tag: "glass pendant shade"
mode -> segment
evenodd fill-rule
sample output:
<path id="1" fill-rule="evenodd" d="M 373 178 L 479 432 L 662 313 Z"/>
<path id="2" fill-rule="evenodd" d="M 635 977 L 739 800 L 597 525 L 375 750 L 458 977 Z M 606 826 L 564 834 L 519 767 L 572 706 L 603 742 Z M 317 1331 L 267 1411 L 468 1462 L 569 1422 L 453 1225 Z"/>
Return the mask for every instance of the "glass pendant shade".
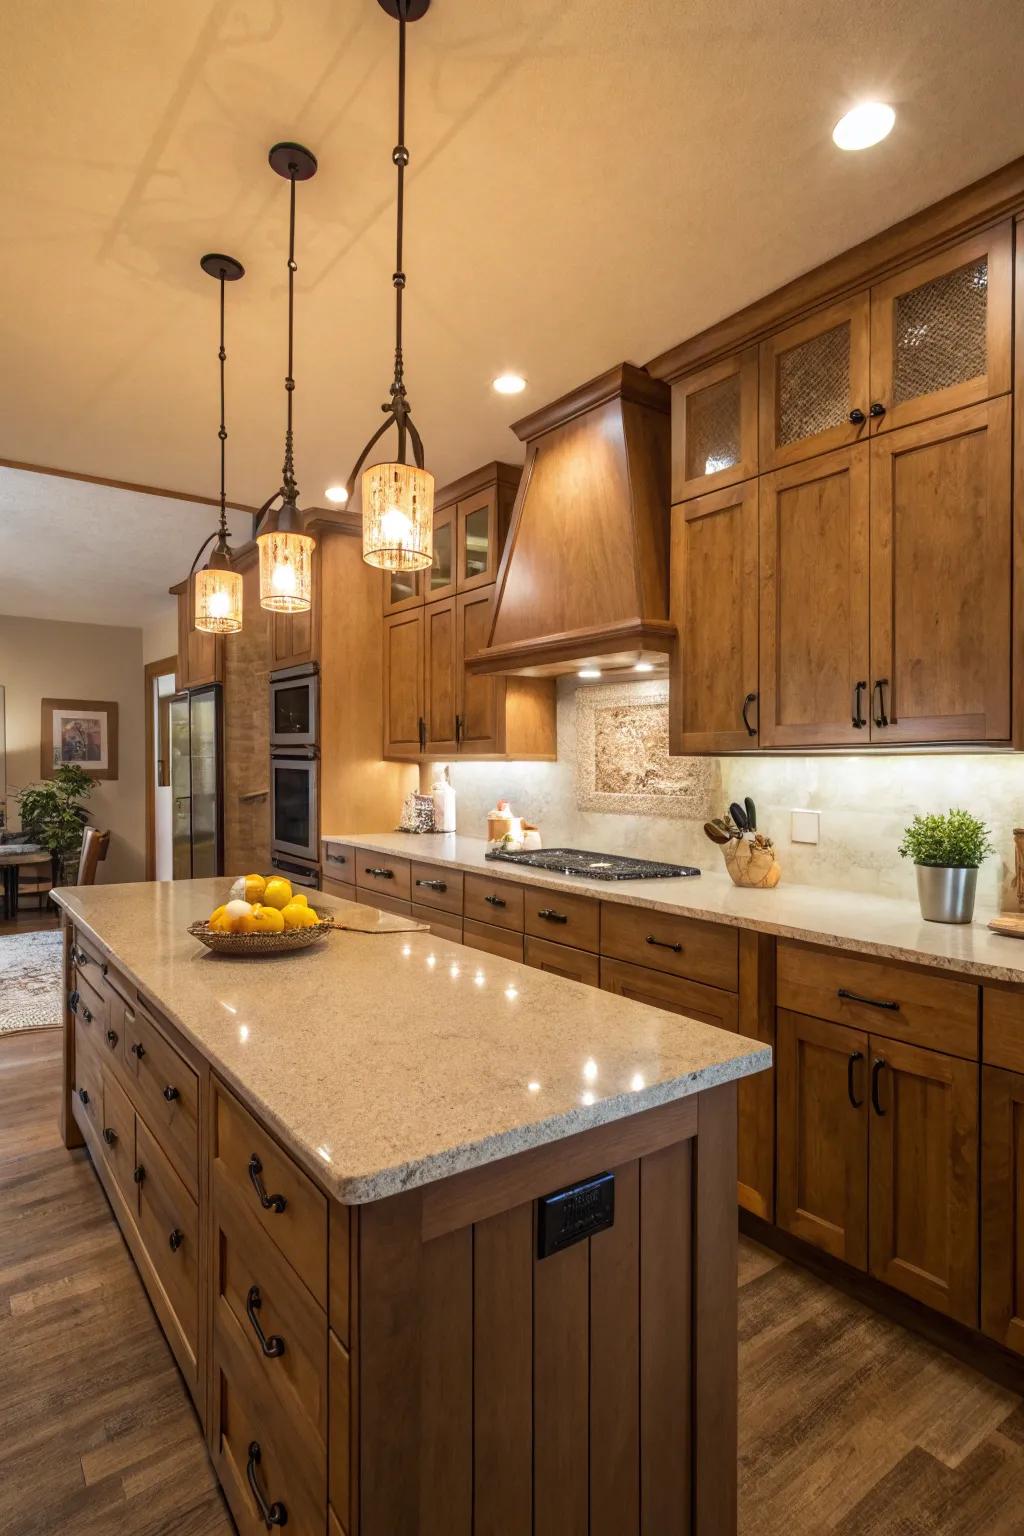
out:
<path id="1" fill-rule="evenodd" d="M 402 463 L 382 463 L 365 470 L 362 477 L 363 560 L 372 566 L 391 571 L 411 571 L 428 568 L 432 561 L 433 530 L 434 478 L 429 471 Z"/>
<path id="2" fill-rule="evenodd" d="M 316 543 L 313 537 L 299 533 L 274 530 L 258 537 L 260 576 L 260 607 L 273 612 L 290 613 L 308 611 L 312 604 L 312 554 Z"/>
<path id="3" fill-rule="evenodd" d="M 194 628 L 198 631 L 215 634 L 233 634 L 241 631 L 243 610 L 243 581 L 240 573 L 229 568 L 207 567 L 196 572 L 194 598 Z"/>

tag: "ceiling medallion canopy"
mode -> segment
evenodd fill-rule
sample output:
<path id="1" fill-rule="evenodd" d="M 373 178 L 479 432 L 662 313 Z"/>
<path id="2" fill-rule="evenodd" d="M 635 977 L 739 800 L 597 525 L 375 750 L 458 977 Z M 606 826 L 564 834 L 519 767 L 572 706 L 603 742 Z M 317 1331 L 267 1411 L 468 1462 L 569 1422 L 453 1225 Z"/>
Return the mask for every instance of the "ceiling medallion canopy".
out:
<path id="1" fill-rule="evenodd" d="M 308 180 L 317 172 L 316 156 L 301 145 L 286 142 L 275 145 L 269 152 L 269 163 L 275 172 L 290 182 L 288 277 L 287 372 L 285 383 L 287 406 L 285 445 L 282 484 L 257 513 L 257 542 L 259 553 L 261 607 L 274 612 L 290 613 L 306 611 L 311 608 L 313 537 L 305 531 L 304 518 L 297 505 L 298 490 L 294 475 L 293 437 L 294 351 L 294 279 L 297 268 L 295 257 L 296 182 Z"/>
<path id="2" fill-rule="evenodd" d="M 398 21 L 398 133 L 392 159 L 397 171 L 396 258 L 392 280 L 395 291 L 395 347 L 394 374 L 387 402 L 381 407 L 386 419 L 366 443 L 351 472 L 346 488 L 350 502 L 357 474 L 381 437 L 393 424 L 398 433 L 397 460 L 371 466 L 362 476 L 363 559 L 370 565 L 392 571 L 410 571 L 429 567 L 432 557 L 434 476 L 424 468 L 423 443 L 413 421 L 405 387 L 402 339 L 403 295 L 407 277 L 403 267 L 404 178 L 409 159 L 405 130 L 406 25 L 425 14 L 430 0 L 377 0 L 383 9 Z M 407 440 L 411 441 L 414 463 L 406 463 Z"/>
<path id="3" fill-rule="evenodd" d="M 242 630 L 243 610 L 242 575 L 233 568 L 226 517 L 226 451 L 227 431 L 225 421 L 225 284 L 239 279 L 245 274 L 241 263 L 229 256 L 213 253 L 202 256 L 200 263 L 202 270 L 219 282 L 219 328 L 220 420 L 218 434 L 220 449 L 220 512 L 218 526 L 201 547 L 192 563 L 190 577 L 195 573 L 193 600 L 193 622 L 196 630 L 214 634 L 232 634 Z M 196 572 L 196 566 L 204 551 L 215 538 L 217 543 L 204 568 Z"/>

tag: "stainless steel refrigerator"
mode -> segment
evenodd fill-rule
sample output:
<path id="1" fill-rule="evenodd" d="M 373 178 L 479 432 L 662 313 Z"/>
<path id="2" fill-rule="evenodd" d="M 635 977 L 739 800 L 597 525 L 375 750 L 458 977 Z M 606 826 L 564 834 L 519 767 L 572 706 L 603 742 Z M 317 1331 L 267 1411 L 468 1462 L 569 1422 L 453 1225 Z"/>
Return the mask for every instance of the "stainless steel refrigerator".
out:
<path id="1" fill-rule="evenodd" d="M 186 879 L 223 874 L 222 757 L 221 689 L 216 685 L 177 694 L 170 700 L 170 770 L 172 802 L 173 879 Z"/>

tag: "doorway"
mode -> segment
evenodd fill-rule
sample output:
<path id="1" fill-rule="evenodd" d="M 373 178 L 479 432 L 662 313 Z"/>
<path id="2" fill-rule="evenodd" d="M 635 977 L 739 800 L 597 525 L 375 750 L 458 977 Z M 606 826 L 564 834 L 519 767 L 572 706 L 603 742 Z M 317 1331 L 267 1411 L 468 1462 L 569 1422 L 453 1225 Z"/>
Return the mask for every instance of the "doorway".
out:
<path id="1" fill-rule="evenodd" d="M 171 734 L 170 700 L 175 691 L 176 655 L 145 664 L 146 778 L 146 880 L 171 880 L 173 876 L 172 799 L 170 768 Z"/>

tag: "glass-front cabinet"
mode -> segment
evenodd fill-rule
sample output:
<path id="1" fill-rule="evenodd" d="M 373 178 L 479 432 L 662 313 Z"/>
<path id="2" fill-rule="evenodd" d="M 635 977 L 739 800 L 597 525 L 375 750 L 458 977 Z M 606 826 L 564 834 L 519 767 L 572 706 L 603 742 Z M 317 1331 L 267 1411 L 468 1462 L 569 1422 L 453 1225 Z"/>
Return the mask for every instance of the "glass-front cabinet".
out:
<path id="1" fill-rule="evenodd" d="M 433 528 L 433 550 L 431 567 L 420 577 L 426 603 L 443 600 L 453 596 L 456 590 L 455 505 L 450 505 L 435 512 Z"/>
<path id="2" fill-rule="evenodd" d="M 457 543 L 457 591 L 468 591 L 495 582 L 501 552 L 498 527 L 498 500 L 496 487 L 488 486 L 474 496 L 459 500 L 456 509 Z"/>
<path id="3" fill-rule="evenodd" d="M 739 483 L 758 474 L 757 411 L 758 353 L 753 347 L 676 382 L 672 390 L 672 499 L 674 503 Z"/>
<path id="4" fill-rule="evenodd" d="M 759 375 L 760 401 L 760 471 L 773 471 L 817 454 L 848 446 L 866 435 L 869 406 L 869 357 L 870 313 L 868 292 L 862 292 L 791 326 L 760 344 Z"/>

